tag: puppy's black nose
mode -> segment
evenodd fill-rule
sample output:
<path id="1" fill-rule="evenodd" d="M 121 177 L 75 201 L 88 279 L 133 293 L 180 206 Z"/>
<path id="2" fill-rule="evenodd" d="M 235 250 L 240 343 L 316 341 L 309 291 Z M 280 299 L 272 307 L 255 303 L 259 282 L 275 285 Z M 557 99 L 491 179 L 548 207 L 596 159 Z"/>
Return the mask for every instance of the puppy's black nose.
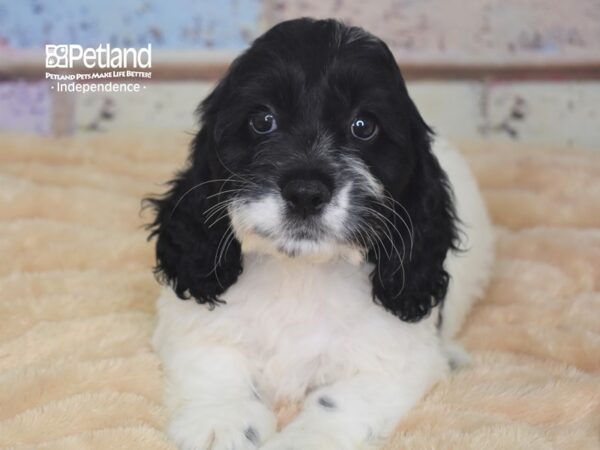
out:
<path id="1" fill-rule="evenodd" d="M 331 199 L 331 191 L 323 182 L 316 180 L 295 179 L 286 183 L 282 190 L 282 196 L 294 211 L 305 217 L 319 212 Z"/>

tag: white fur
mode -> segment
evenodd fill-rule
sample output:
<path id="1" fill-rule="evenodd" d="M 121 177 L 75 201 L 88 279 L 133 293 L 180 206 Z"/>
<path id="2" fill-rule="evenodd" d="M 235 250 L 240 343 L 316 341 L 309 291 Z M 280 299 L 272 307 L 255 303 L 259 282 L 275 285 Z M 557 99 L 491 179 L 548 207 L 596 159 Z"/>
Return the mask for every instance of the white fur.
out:
<path id="1" fill-rule="evenodd" d="M 441 165 L 447 173 L 454 192 L 454 201 L 458 216 L 462 223 L 460 224 L 462 243 L 465 253 L 449 253 L 445 262 L 445 268 L 451 276 L 448 292 L 445 301 L 443 317 L 442 335 L 447 340 L 453 338 L 458 332 L 474 301 L 482 295 L 487 283 L 494 257 L 494 232 L 484 202 L 474 178 L 463 156 L 454 148 L 445 141 L 439 139 L 434 142 L 433 150 Z"/>
<path id="2" fill-rule="evenodd" d="M 328 249 L 322 253 L 308 252 L 295 259 L 282 255 L 270 241 L 252 234 L 234 223 L 244 254 L 244 270 L 239 279 L 223 296 L 228 303 L 213 310 L 177 299 L 171 289 L 165 288 L 158 301 L 158 324 L 152 342 L 163 361 L 168 383 L 166 398 L 171 417 L 168 432 L 180 448 L 224 450 L 262 448 L 270 450 L 296 449 L 315 450 L 370 448 L 379 446 L 401 418 L 429 389 L 448 373 L 447 355 L 455 347 L 440 340 L 433 316 L 414 324 L 403 322 L 373 302 L 368 274 L 373 267 L 363 261 L 355 249 Z M 457 197 L 458 213 L 469 226 L 465 229 L 471 247 L 469 253 L 448 257 L 447 266 L 453 278 L 445 308 L 443 338 L 449 338 L 457 331 L 471 304 L 482 291 L 488 276 L 492 255 L 492 230 L 474 180 L 461 156 L 446 144 L 436 144 L 435 151 L 449 176 Z M 272 405 L 291 401 L 304 401 L 303 411 L 285 428 L 276 434 Z M 273 218 L 278 206 L 271 204 L 263 217 Z"/>

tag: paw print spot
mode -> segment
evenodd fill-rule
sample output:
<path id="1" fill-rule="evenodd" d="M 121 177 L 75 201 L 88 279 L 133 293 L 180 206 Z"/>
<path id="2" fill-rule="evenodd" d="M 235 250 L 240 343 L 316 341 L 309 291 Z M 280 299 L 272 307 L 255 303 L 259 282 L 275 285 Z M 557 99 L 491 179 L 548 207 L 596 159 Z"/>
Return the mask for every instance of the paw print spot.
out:
<path id="1" fill-rule="evenodd" d="M 326 396 L 321 396 L 318 400 L 318 404 L 324 408 L 327 409 L 335 409 L 336 405 L 334 401 L 330 398 Z"/>
<path id="2" fill-rule="evenodd" d="M 254 427 L 250 426 L 245 430 L 244 434 L 247 439 L 253 444 L 258 446 L 260 443 L 260 435 L 256 429 Z"/>

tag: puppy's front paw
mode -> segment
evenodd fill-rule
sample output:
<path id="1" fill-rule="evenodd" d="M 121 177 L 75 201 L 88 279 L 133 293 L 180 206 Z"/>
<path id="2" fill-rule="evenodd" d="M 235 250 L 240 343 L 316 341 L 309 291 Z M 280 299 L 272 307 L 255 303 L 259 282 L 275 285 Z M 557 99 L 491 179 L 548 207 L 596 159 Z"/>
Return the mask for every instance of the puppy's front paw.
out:
<path id="1" fill-rule="evenodd" d="M 310 428 L 302 432 L 298 430 L 291 432 L 283 432 L 275 435 L 264 445 L 259 449 L 264 450 L 349 450 L 333 438 L 324 434 L 311 432 Z"/>
<path id="2" fill-rule="evenodd" d="M 260 450 L 355 450 L 359 449 L 363 450 L 380 448 L 383 443 L 381 437 L 373 432 L 369 424 L 354 420 L 349 420 L 336 416 L 337 411 L 335 402 L 327 396 L 318 396 L 316 399 L 320 409 L 316 409 L 305 404 L 305 409 L 280 432 L 274 435 L 262 446 Z"/>
<path id="3" fill-rule="evenodd" d="M 259 401 L 254 401 L 245 403 L 233 404 L 225 407 L 205 408 L 196 408 L 190 405 L 173 415 L 167 430 L 169 436 L 181 450 L 255 450 L 275 432 L 276 420 L 274 413 Z"/>

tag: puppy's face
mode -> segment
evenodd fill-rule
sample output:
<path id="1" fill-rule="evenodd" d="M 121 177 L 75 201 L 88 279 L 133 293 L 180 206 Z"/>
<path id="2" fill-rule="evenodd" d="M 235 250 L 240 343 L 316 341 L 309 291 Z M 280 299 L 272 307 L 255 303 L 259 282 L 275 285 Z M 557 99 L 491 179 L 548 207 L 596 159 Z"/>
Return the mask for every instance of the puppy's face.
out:
<path id="1" fill-rule="evenodd" d="M 408 254 L 411 240 L 410 220 L 405 209 L 393 201 L 394 196 L 401 195 L 414 169 L 415 157 L 410 128 L 411 103 L 390 53 L 382 42 L 360 30 L 329 22 L 300 22 L 272 30 L 256 42 L 249 51 L 236 62 L 214 98 L 207 100 L 205 111 L 215 111 L 216 149 L 223 169 L 222 176 L 228 180 L 216 196 L 227 210 L 237 237 L 244 244 L 251 243 L 293 256 L 309 253 L 334 253 L 338 250 L 354 248 L 367 252 L 377 239 L 390 251 L 398 251 L 403 258 Z M 392 239 L 402 227 L 408 238 L 397 249 Z"/>
<path id="2" fill-rule="evenodd" d="M 430 131 L 410 99 L 395 60 L 384 42 L 358 28 L 345 26 L 338 22 L 301 19 L 279 24 L 254 42 L 250 49 L 236 59 L 223 79 L 199 108 L 203 125 L 193 144 L 189 166 L 172 181 L 172 189 L 163 197 L 150 200 L 158 213 L 152 227 L 152 236 L 157 236 L 157 272 L 170 283 L 180 297 L 214 305 L 243 270 L 242 247 L 292 256 L 350 254 L 364 258 L 375 266 L 371 276 L 374 297 L 384 307 L 404 320 L 419 320 L 444 298 L 449 278 L 442 264 L 448 250 L 456 247 L 456 230 L 451 195 L 445 176 L 430 148 Z"/>

